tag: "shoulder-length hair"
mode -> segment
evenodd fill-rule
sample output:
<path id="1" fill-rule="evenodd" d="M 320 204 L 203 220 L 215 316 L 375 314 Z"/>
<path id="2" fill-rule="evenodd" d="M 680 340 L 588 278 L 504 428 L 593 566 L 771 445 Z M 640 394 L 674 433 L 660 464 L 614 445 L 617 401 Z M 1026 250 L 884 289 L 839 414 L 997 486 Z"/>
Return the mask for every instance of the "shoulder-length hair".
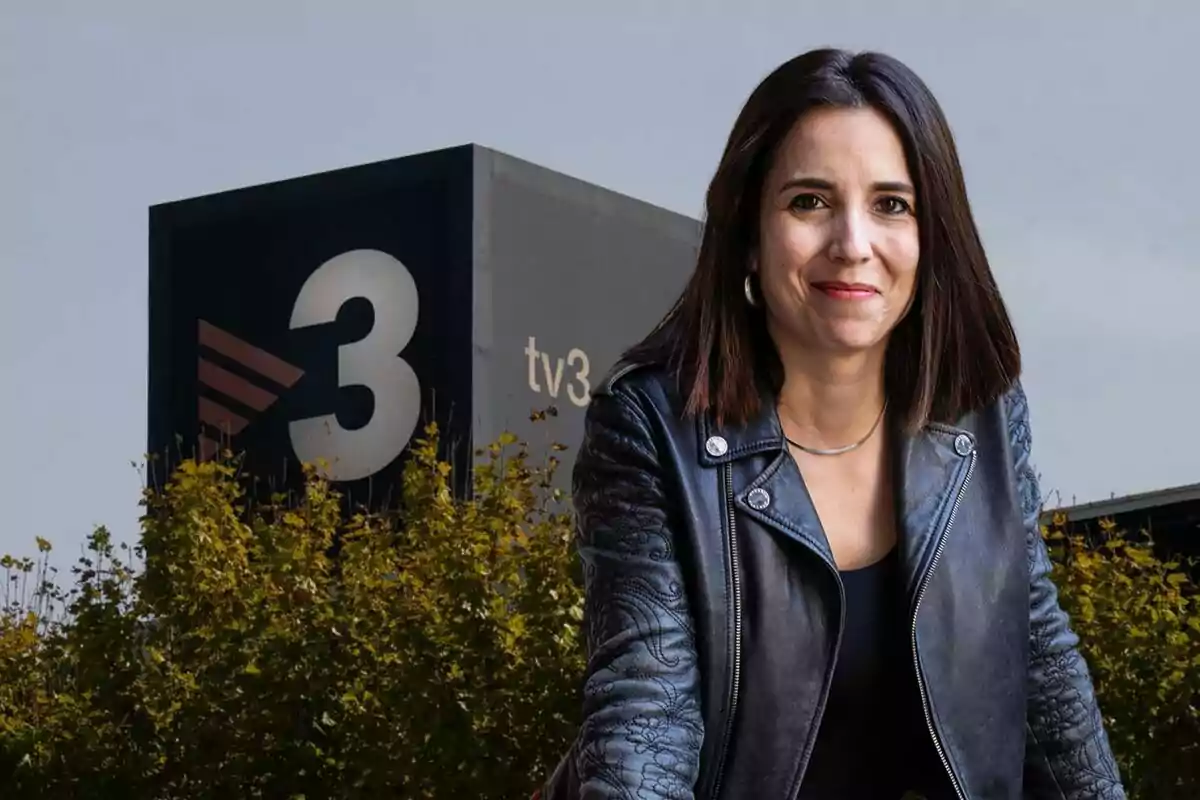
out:
<path id="1" fill-rule="evenodd" d="M 765 390 L 777 393 L 782 384 L 782 365 L 761 316 L 745 302 L 743 284 L 758 240 L 761 188 L 779 147 L 798 120 L 810 109 L 831 107 L 874 108 L 890 120 L 903 145 L 916 192 L 920 248 L 916 294 L 910 310 L 890 336 L 884 376 L 890 406 L 910 432 L 932 421 L 949 423 L 996 400 L 1020 376 L 1019 344 L 989 265 L 969 205 L 957 150 L 943 111 L 927 86 L 907 66 L 887 55 L 820 48 L 791 59 L 767 76 L 751 94 L 735 123 L 707 193 L 704 228 L 695 271 L 678 301 L 649 336 L 625 354 L 628 360 L 664 363 L 676 377 L 688 414 L 712 413 L 720 424 L 743 424 L 760 412 Z"/>

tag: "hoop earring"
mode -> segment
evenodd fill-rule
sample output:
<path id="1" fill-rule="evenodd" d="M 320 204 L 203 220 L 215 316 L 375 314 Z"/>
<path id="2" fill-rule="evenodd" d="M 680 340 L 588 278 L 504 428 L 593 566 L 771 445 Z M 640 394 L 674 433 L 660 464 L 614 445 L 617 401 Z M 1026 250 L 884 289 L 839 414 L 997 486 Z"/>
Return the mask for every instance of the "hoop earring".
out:
<path id="1" fill-rule="evenodd" d="M 752 279 L 753 275 L 748 273 L 745 277 L 744 282 L 744 293 L 746 301 L 751 307 L 758 307 L 759 303 L 754 291 Z"/>

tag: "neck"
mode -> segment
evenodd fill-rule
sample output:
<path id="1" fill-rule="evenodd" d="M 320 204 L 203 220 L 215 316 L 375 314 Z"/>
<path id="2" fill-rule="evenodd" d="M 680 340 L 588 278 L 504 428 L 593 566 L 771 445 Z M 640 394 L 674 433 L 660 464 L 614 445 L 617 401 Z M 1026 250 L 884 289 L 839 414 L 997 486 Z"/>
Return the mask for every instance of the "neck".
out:
<path id="1" fill-rule="evenodd" d="M 841 447 L 866 435 L 879 416 L 885 400 L 883 351 L 875 351 L 832 356 L 808 352 L 782 353 L 785 380 L 779 398 L 780 411 L 786 435 L 811 447 Z"/>

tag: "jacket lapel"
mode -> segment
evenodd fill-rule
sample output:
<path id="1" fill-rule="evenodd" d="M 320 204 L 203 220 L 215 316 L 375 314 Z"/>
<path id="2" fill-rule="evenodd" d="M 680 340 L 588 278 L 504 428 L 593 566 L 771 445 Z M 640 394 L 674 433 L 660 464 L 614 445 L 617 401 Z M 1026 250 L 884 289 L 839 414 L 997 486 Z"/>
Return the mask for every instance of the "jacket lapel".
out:
<path id="1" fill-rule="evenodd" d="M 702 464 L 715 467 L 731 466 L 755 456 L 766 457 L 765 468 L 761 459 L 736 471 L 734 480 L 735 504 L 739 511 L 808 548 L 834 568 L 833 556 L 813 503 L 797 466 L 787 449 L 782 427 L 773 400 L 767 400 L 759 416 L 742 427 L 727 426 L 719 428 L 706 416 L 698 425 L 699 449 Z"/>
<path id="2" fill-rule="evenodd" d="M 894 434 L 897 445 L 893 452 L 893 479 L 895 483 L 899 542 L 906 567 L 907 590 L 911 597 L 931 565 L 935 553 L 946 532 L 946 528 L 954 501 L 966 477 L 975 442 L 974 437 L 965 429 L 932 423 L 914 435 Z"/>
<path id="3" fill-rule="evenodd" d="M 697 426 L 701 464 L 710 467 L 723 467 L 757 456 L 765 456 L 765 465 L 749 473 L 739 470 L 744 479 L 734 481 L 735 503 L 739 511 L 811 550 L 836 571 L 833 555 L 801 473 L 787 449 L 781 425 L 773 402 L 767 402 L 758 417 L 742 427 L 717 427 L 708 416 L 700 419 Z M 974 438 L 967 429 L 932 423 L 913 435 L 906 434 L 894 425 L 891 430 L 894 486 L 899 542 L 905 565 L 908 591 L 913 592 L 928 569 L 948 521 L 951 507 L 967 472 L 970 451 L 974 449 Z"/>

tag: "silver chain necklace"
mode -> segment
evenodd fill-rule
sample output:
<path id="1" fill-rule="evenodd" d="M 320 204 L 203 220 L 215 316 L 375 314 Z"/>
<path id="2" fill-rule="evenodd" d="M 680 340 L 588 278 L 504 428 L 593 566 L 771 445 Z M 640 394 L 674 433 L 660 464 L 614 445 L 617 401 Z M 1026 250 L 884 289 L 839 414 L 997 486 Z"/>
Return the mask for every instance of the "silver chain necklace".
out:
<path id="1" fill-rule="evenodd" d="M 840 455 L 857 449 L 870 439 L 878 427 L 886 412 L 887 406 L 885 402 L 876 420 L 868 432 L 858 441 L 848 445 L 830 449 L 813 448 L 799 443 L 785 435 L 785 440 L 791 445 L 806 453 L 819 456 L 831 456 Z"/>

